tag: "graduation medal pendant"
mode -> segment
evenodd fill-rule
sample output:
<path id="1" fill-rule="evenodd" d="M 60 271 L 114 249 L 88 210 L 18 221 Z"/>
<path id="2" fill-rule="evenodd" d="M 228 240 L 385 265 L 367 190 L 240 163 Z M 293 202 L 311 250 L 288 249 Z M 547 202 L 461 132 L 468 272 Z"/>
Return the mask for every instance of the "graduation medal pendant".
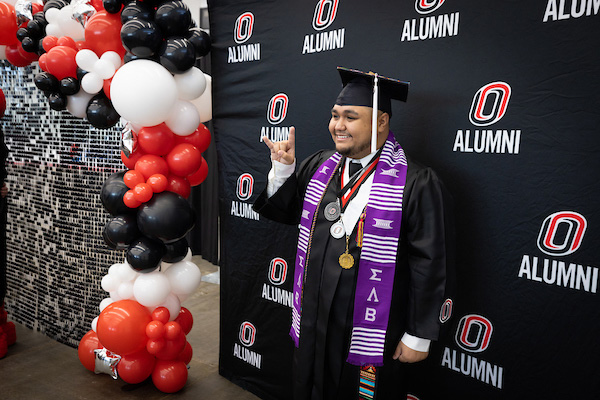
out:
<path id="1" fill-rule="evenodd" d="M 340 206 L 338 201 L 334 201 L 336 202 L 331 202 L 327 204 L 324 210 L 324 214 L 325 218 L 329 221 L 334 221 L 338 219 L 340 217 L 341 213 Z"/>
<path id="2" fill-rule="evenodd" d="M 344 253 L 339 256 L 339 262 L 340 266 L 344 269 L 349 269 L 353 267 L 354 263 L 354 259 L 352 255 L 347 252 Z"/>

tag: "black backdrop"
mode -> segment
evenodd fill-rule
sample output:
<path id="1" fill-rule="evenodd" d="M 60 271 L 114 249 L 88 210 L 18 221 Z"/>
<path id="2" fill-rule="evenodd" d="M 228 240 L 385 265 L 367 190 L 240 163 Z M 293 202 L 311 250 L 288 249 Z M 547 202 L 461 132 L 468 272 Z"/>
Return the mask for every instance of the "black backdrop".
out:
<path id="1" fill-rule="evenodd" d="M 220 373 L 264 398 L 289 399 L 292 343 L 288 336 L 290 317 L 289 298 L 291 289 L 296 230 L 259 218 L 249 208 L 265 184 L 270 164 L 267 148 L 259 139 L 265 132 L 274 139 L 285 138 L 291 125 L 297 128 L 297 158 L 302 159 L 318 149 L 332 147 L 327 127 L 332 104 L 341 86 L 335 67 L 339 64 L 412 82 L 407 104 L 395 104 L 391 127 L 406 152 L 437 170 L 454 196 L 457 225 L 458 293 L 446 335 L 434 345 L 428 361 L 412 368 L 411 393 L 420 400 L 460 396 L 470 399 L 493 398 L 600 398 L 597 335 L 600 331 L 598 299 L 600 220 L 599 194 L 600 152 L 600 2 L 591 0 L 481 1 L 465 0 L 365 1 L 353 0 L 262 1 L 213 0 L 208 3 L 211 18 L 214 128 L 219 156 L 221 228 L 221 320 Z"/>

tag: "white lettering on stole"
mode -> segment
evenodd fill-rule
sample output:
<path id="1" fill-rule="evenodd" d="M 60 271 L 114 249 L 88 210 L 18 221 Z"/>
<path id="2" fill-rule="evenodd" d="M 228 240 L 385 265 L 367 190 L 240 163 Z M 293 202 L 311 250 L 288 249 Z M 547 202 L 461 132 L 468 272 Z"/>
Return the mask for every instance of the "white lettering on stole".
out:
<path id="1" fill-rule="evenodd" d="M 372 322 L 375 321 L 376 315 L 376 309 L 367 307 L 365 311 L 365 316 L 364 320 Z"/>

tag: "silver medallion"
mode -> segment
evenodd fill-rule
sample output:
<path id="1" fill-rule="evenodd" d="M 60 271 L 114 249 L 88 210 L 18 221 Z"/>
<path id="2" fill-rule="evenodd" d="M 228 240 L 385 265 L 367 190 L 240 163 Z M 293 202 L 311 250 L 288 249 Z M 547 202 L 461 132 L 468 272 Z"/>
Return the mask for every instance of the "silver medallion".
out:
<path id="1" fill-rule="evenodd" d="M 324 214 L 325 218 L 329 221 L 334 221 L 338 219 L 339 219 L 340 215 L 341 212 L 339 203 L 337 201 L 335 202 L 331 202 L 325 206 L 324 210 Z"/>
<path id="2" fill-rule="evenodd" d="M 332 225 L 330 229 L 331 236 L 336 239 L 339 239 L 345 236 L 345 229 L 343 224 L 341 220 Z"/>

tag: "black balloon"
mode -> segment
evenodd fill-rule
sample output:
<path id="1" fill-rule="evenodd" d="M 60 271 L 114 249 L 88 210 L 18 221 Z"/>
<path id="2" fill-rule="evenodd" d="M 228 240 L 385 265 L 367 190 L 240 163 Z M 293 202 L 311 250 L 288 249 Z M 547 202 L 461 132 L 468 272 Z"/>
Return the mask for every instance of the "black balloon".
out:
<path id="1" fill-rule="evenodd" d="M 205 32 L 198 28 L 193 28 L 189 30 L 188 39 L 194 47 L 196 54 L 196 58 L 201 57 L 206 55 L 210 52 L 211 48 L 211 40 L 209 34 Z"/>
<path id="2" fill-rule="evenodd" d="M 137 209 L 133 209 L 126 206 L 123 202 L 123 196 L 129 189 L 123 181 L 123 176 L 128 171 L 124 170 L 113 174 L 105 181 L 101 189 L 100 196 L 101 202 L 105 209 L 113 216 L 125 214 L 129 214 L 137 212 Z"/>
<path id="3" fill-rule="evenodd" d="M 165 37 L 175 36 L 180 37 L 186 36 L 192 21 L 191 14 L 187 6 L 181 1 L 169 1 L 162 4 L 157 10 L 155 16 L 155 21 L 163 33 Z"/>
<path id="4" fill-rule="evenodd" d="M 162 261 L 169 263 L 175 263 L 180 261 L 184 259 L 187 254 L 188 250 L 188 244 L 187 239 L 183 238 L 173 243 L 165 244 L 166 252 L 162 258 Z"/>
<path id="5" fill-rule="evenodd" d="M 60 93 L 53 93 L 48 96 L 48 101 L 50 108 L 57 111 L 61 111 L 66 109 L 67 101 L 67 97 Z"/>
<path id="6" fill-rule="evenodd" d="M 160 242 L 155 241 L 149 238 L 142 236 L 132 242 L 127 251 L 126 257 L 127 261 L 133 269 L 139 272 L 144 273 L 152 272 L 154 270 L 159 266 L 165 251 L 164 245 Z"/>
<path id="7" fill-rule="evenodd" d="M 26 37 L 22 40 L 21 44 L 24 50 L 31 53 L 36 53 L 38 50 L 38 39 L 34 40 L 30 37 Z"/>
<path id="8" fill-rule="evenodd" d="M 52 8 L 56 8 L 60 9 L 64 7 L 70 3 L 68 0 L 50 0 L 46 2 L 45 2 L 43 10 L 45 13 L 48 9 Z"/>
<path id="9" fill-rule="evenodd" d="M 140 19 L 148 21 L 154 21 L 154 11 L 147 6 L 142 3 L 138 2 L 131 2 L 122 10 L 121 15 L 121 20 L 122 24 L 134 19 Z"/>
<path id="10" fill-rule="evenodd" d="M 60 88 L 58 79 L 49 73 L 45 72 L 37 73 L 34 78 L 34 82 L 37 88 L 43 91 L 48 92 L 58 92 Z"/>
<path id="11" fill-rule="evenodd" d="M 196 57 L 194 47 L 186 38 L 176 38 L 178 39 L 169 38 L 164 43 L 160 53 L 160 61 L 161 65 L 174 74 L 180 74 L 185 72 L 194 66 Z"/>
<path id="12" fill-rule="evenodd" d="M 32 37 L 33 38 L 38 39 L 43 37 L 45 33 L 45 25 L 34 19 L 31 19 L 27 24 L 27 28 L 28 36 Z"/>
<path id="13" fill-rule="evenodd" d="M 76 71 L 77 79 L 80 83 L 82 79 L 89 71 L 84 70 L 78 67 L 77 67 Z"/>
<path id="14" fill-rule="evenodd" d="M 91 125 L 97 128 L 104 129 L 114 126 L 120 120 L 120 116 L 114 108 L 111 101 L 101 92 L 93 97 L 89 103 L 87 109 L 86 116 Z"/>
<path id="15" fill-rule="evenodd" d="M 43 11 L 39 11 L 33 15 L 33 19 L 38 22 L 44 25 L 44 26 L 48 24 L 47 19 L 46 21 L 44 13 Z"/>
<path id="16" fill-rule="evenodd" d="M 138 213 L 137 217 L 138 227 L 143 234 L 151 238 L 160 240 L 165 243 L 169 244 L 177 241 L 184 237 L 194 226 L 195 214 L 186 199 L 175 193 L 169 191 L 153 194 L 152 199 L 138 208 Z"/>
<path id="17" fill-rule="evenodd" d="M 119 215 L 109 220 L 105 226 L 102 234 L 105 241 L 108 246 L 114 249 L 121 250 L 127 249 L 132 242 L 140 237 L 141 234 L 137 226 L 137 223 L 135 215 L 129 214 Z"/>
<path id="18" fill-rule="evenodd" d="M 16 36 L 19 41 L 23 41 L 24 38 L 29 36 L 28 32 L 26 28 L 19 28 L 16 33 Z"/>
<path id="19" fill-rule="evenodd" d="M 80 83 L 76 78 L 70 77 L 66 77 L 60 81 L 60 92 L 67 96 L 76 94 L 79 92 L 80 88 Z"/>
<path id="20" fill-rule="evenodd" d="M 161 33 L 157 26 L 152 22 L 139 19 L 134 19 L 127 22 L 121 27 L 121 37 L 123 45 L 131 54 L 141 58 L 146 58 L 152 56 L 160 50 L 163 42 L 163 38 Z"/>
<path id="21" fill-rule="evenodd" d="M 109 13 L 114 14 L 118 13 L 121 10 L 122 4 L 121 0 L 104 0 L 103 2 L 103 6 L 105 10 Z"/>

